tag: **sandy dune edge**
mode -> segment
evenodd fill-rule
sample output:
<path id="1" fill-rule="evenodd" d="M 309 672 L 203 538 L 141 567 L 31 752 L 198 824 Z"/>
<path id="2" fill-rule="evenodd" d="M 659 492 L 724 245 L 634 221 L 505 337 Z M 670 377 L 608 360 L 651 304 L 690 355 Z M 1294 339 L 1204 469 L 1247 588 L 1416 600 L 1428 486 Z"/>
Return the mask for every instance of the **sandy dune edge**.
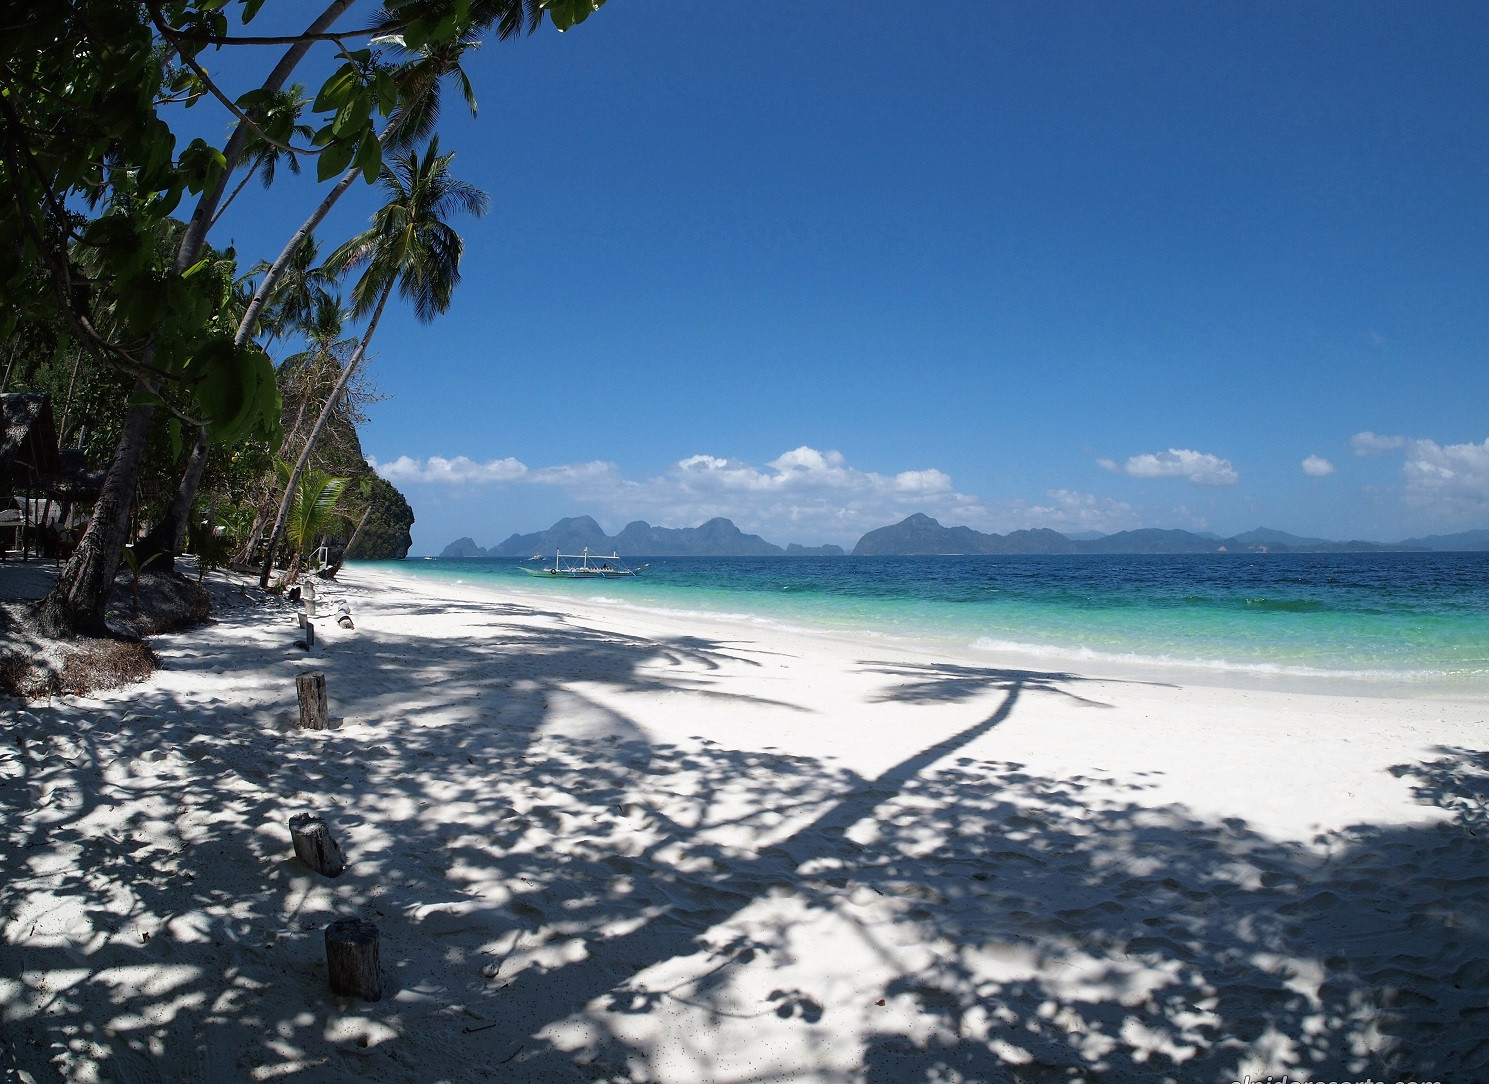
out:
<path id="1" fill-rule="evenodd" d="M 13 706 L 1 746 L 0 1065 L 38 1080 L 431 1080 L 880 1081 L 1231 1080 L 1251 1076 L 1467 1080 L 1489 1076 L 1488 734 L 1484 701 L 1364 699 L 1172 686 L 948 659 L 835 638 L 608 609 L 528 592 L 494 594 L 353 568 L 335 593 L 353 607 L 355 631 L 319 622 L 320 645 L 308 661 L 289 611 L 236 608 L 204 630 L 154 641 L 165 667 L 150 683 L 96 699 Z M 376 1005 L 340 1001 L 326 991 L 321 930 L 344 913 L 370 917 L 382 928 L 388 995 Z M 306 808 L 324 812 L 348 851 L 348 873 L 325 881 L 291 857 L 286 820 Z M 295 672 L 324 669 L 338 728 L 319 735 L 293 730 Z"/>

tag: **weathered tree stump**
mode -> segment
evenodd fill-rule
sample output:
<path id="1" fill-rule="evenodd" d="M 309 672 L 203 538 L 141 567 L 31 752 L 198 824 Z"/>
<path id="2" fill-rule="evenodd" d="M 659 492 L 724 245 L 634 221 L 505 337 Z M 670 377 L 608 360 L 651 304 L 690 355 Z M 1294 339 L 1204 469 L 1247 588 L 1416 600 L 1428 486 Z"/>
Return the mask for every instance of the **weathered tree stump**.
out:
<path id="1" fill-rule="evenodd" d="M 344 629 L 351 629 L 354 627 L 349 608 L 343 605 L 338 611 L 336 619 L 339 626 Z"/>
<path id="2" fill-rule="evenodd" d="M 307 623 L 306 613 L 302 610 L 297 612 L 298 624 L 301 629 L 305 628 Z"/>
<path id="3" fill-rule="evenodd" d="M 302 600 L 307 616 L 312 618 L 317 616 L 316 603 L 316 591 L 313 581 L 308 581 L 303 585 L 302 592 Z"/>
<path id="4" fill-rule="evenodd" d="M 320 816 L 310 813 L 300 813 L 290 818 L 289 826 L 296 855 L 310 868 L 327 877 L 336 878 L 345 870 L 345 859 L 340 847 L 331 834 L 329 826 Z"/>
<path id="5" fill-rule="evenodd" d="M 330 988 L 337 995 L 358 997 L 366 1001 L 381 1001 L 382 991 L 378 928 L 372 923 L 358 918 L 344 918 L 331 923 L 325 930 L 325 942 Z"/>
<path id="6" fill-rule="evenodd" d="M 305 645 L 306 650 L 312 649 L 315 644 L 315 634 L 313 622 L 307 621 L 305 625 L 305 630 L 306 634 Z"/>
<path id="7" fill-rule="evenodd" d="M 296 681 L 299 704 L 299 725 L 301 729 L 323 730 L 329 728 L 328 705 L 324 672 L 309 672 L 297 675 Z M 307 626 L 307 637 L 312 636 L 312 626 Z"/>

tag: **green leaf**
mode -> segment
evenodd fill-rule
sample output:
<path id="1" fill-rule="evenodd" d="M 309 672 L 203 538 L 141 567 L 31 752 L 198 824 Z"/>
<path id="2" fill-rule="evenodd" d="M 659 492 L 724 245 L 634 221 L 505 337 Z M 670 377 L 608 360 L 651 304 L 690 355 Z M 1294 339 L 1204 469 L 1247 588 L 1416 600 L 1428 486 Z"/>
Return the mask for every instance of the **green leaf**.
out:
<path id="1" fill-rule="evenodd" d="M 195 195 L 204 189 L 213 185 L 226 167 L 226 160 L 222 152 L 198 137 L 181 153 L 178 164 L 188 190 Z"/>
<path id="2" fill-rule="evenodd" d="M 382 167 L 381 144 L 375 134 L 369 130 L 363 137 L 358 147 L 355 164 L 363 173 L 364 180 L 369 184 L 375 183 L 380 176 Z"/>
<path id="3" fill-rule="evenodd" d="M 324 112 L 339 109 L 359 84 L 358 74 L 351 64 L 344 64 L 327 79 L 320 90 L 313 104 L 313 111 Z"/>
<path id="4" fill-rule="evenodd" d="M 350 96 L 338 111 L 332 125 L 335 135 L 339 137 L 355 135 L 358 130 L 367 125 L 370 118 L 373 105 L 372 94 L 365 92 Z"/>
<path id="5" fill-rule="evenodd" d="M 392 114 L 397 105 L 399 94 L 397 84 L 391 73 L 386 70 L 379 70 L 376 76 L 374 87 L 380 114 L 386 117 Z"/>
<path id="6" fill-rule="evenodd" d="M 428 43 L 430 36 L 430 27 L 426 21 L 416 19 L 405 25 L 402 31 L 405 48 L 411 52 L 418 52 Z"/>
<path id="7" fill-rule="evenodd" d="M 350 163 L 357 146 L 354 140 L 340 140 L 327 147 L 319 156 L 317 162 L 317 180 L 323 182 L 342 173 Z"/>
<path id="8" fill-rule="evenodd" d="M 254 18 L 266 0 L 243 0 L 243 12 L 241 18 L 242 22 L 246 24 Z"/>
<path id="9" fill-rule="evenodd" d="M 605 0 L 543 0 L 542 6 L 548 13 L 551 21 L 559 32 L 563 32 L 578 24 L 583 22 L 603 4 Z"/>

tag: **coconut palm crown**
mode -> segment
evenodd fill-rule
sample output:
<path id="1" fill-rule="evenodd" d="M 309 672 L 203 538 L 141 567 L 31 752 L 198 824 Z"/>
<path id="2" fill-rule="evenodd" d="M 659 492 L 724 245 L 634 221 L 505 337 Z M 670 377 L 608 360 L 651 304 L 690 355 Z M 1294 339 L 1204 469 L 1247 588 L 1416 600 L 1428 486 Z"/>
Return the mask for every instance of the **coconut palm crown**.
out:
<path id="1" fill-rule="evenodd" d="M 448 220 L 461 213 L 479 217 L 489 208 L 489 197 L 474 186 L 453 176 L 447 168 L 455 153 L 440 154 L 436 136 L 421 157 L 416 150 L 391 155 L 379 179 L 387 200 L 373 215 L 370 228 L 337 248 L 326 260 L 327 267 L 338 274 L 362 269 L 350 292 L 353 317 L 363 317 L 376 309 L 395 284 L 401 298 L 412 302 L 417 318 L 426 324 L 445 311 L 460 280 L 459 266 L 464 247 L 461 237 Z"/>

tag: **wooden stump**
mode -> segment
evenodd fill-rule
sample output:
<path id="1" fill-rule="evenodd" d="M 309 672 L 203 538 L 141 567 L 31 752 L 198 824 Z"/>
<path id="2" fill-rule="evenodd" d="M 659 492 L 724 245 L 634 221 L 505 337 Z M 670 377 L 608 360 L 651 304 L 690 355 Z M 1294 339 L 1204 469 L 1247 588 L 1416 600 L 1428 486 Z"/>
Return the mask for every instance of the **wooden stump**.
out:
<path id="1" fill-rule="evenodd" d="M 345 870 L 344 856 L 325 821 L 317 815 L 310 813 L 300 813 L 289 819 L 289 823 L 295 854 L 310 868 L 325 876 L 335 878 Z"/>
<path id="2" fill-rule="evenodd" d="M 325 930 L 325 943 L 330 987 L 335 995 L 359 997 L 366 1001 L 380 1001 L 382 996 L 379 942 L 379 930 L 370 922 L 355 918 L 344 918 L 331 923 Z"/>
<path id="3" fill-rule="evenodd" d="M 339 626 L 344 629 L 351 629 L 354 627 L 350 612 L 345 606 L 338 610 L 336 619 Z"/>
<path id="4" fill-rule="evenodd" d="M 305 624 L 305 630 L 306 636 L 305 643 L 305 647 L 308 651 L 313 648 L 315 644 L 315 634 L 313 622 L 307 621 Z"/>
<path id="5" fill-rule="evenodd" d="M 329 728 L 328 705 L 324 672 L 310 672 L 298 675 L 296 681 L 299 704 L 299 725 L 301 729 L 323 730 Z M 313 644 L 313 626 L 307 626 L 307 639 Z"/>

